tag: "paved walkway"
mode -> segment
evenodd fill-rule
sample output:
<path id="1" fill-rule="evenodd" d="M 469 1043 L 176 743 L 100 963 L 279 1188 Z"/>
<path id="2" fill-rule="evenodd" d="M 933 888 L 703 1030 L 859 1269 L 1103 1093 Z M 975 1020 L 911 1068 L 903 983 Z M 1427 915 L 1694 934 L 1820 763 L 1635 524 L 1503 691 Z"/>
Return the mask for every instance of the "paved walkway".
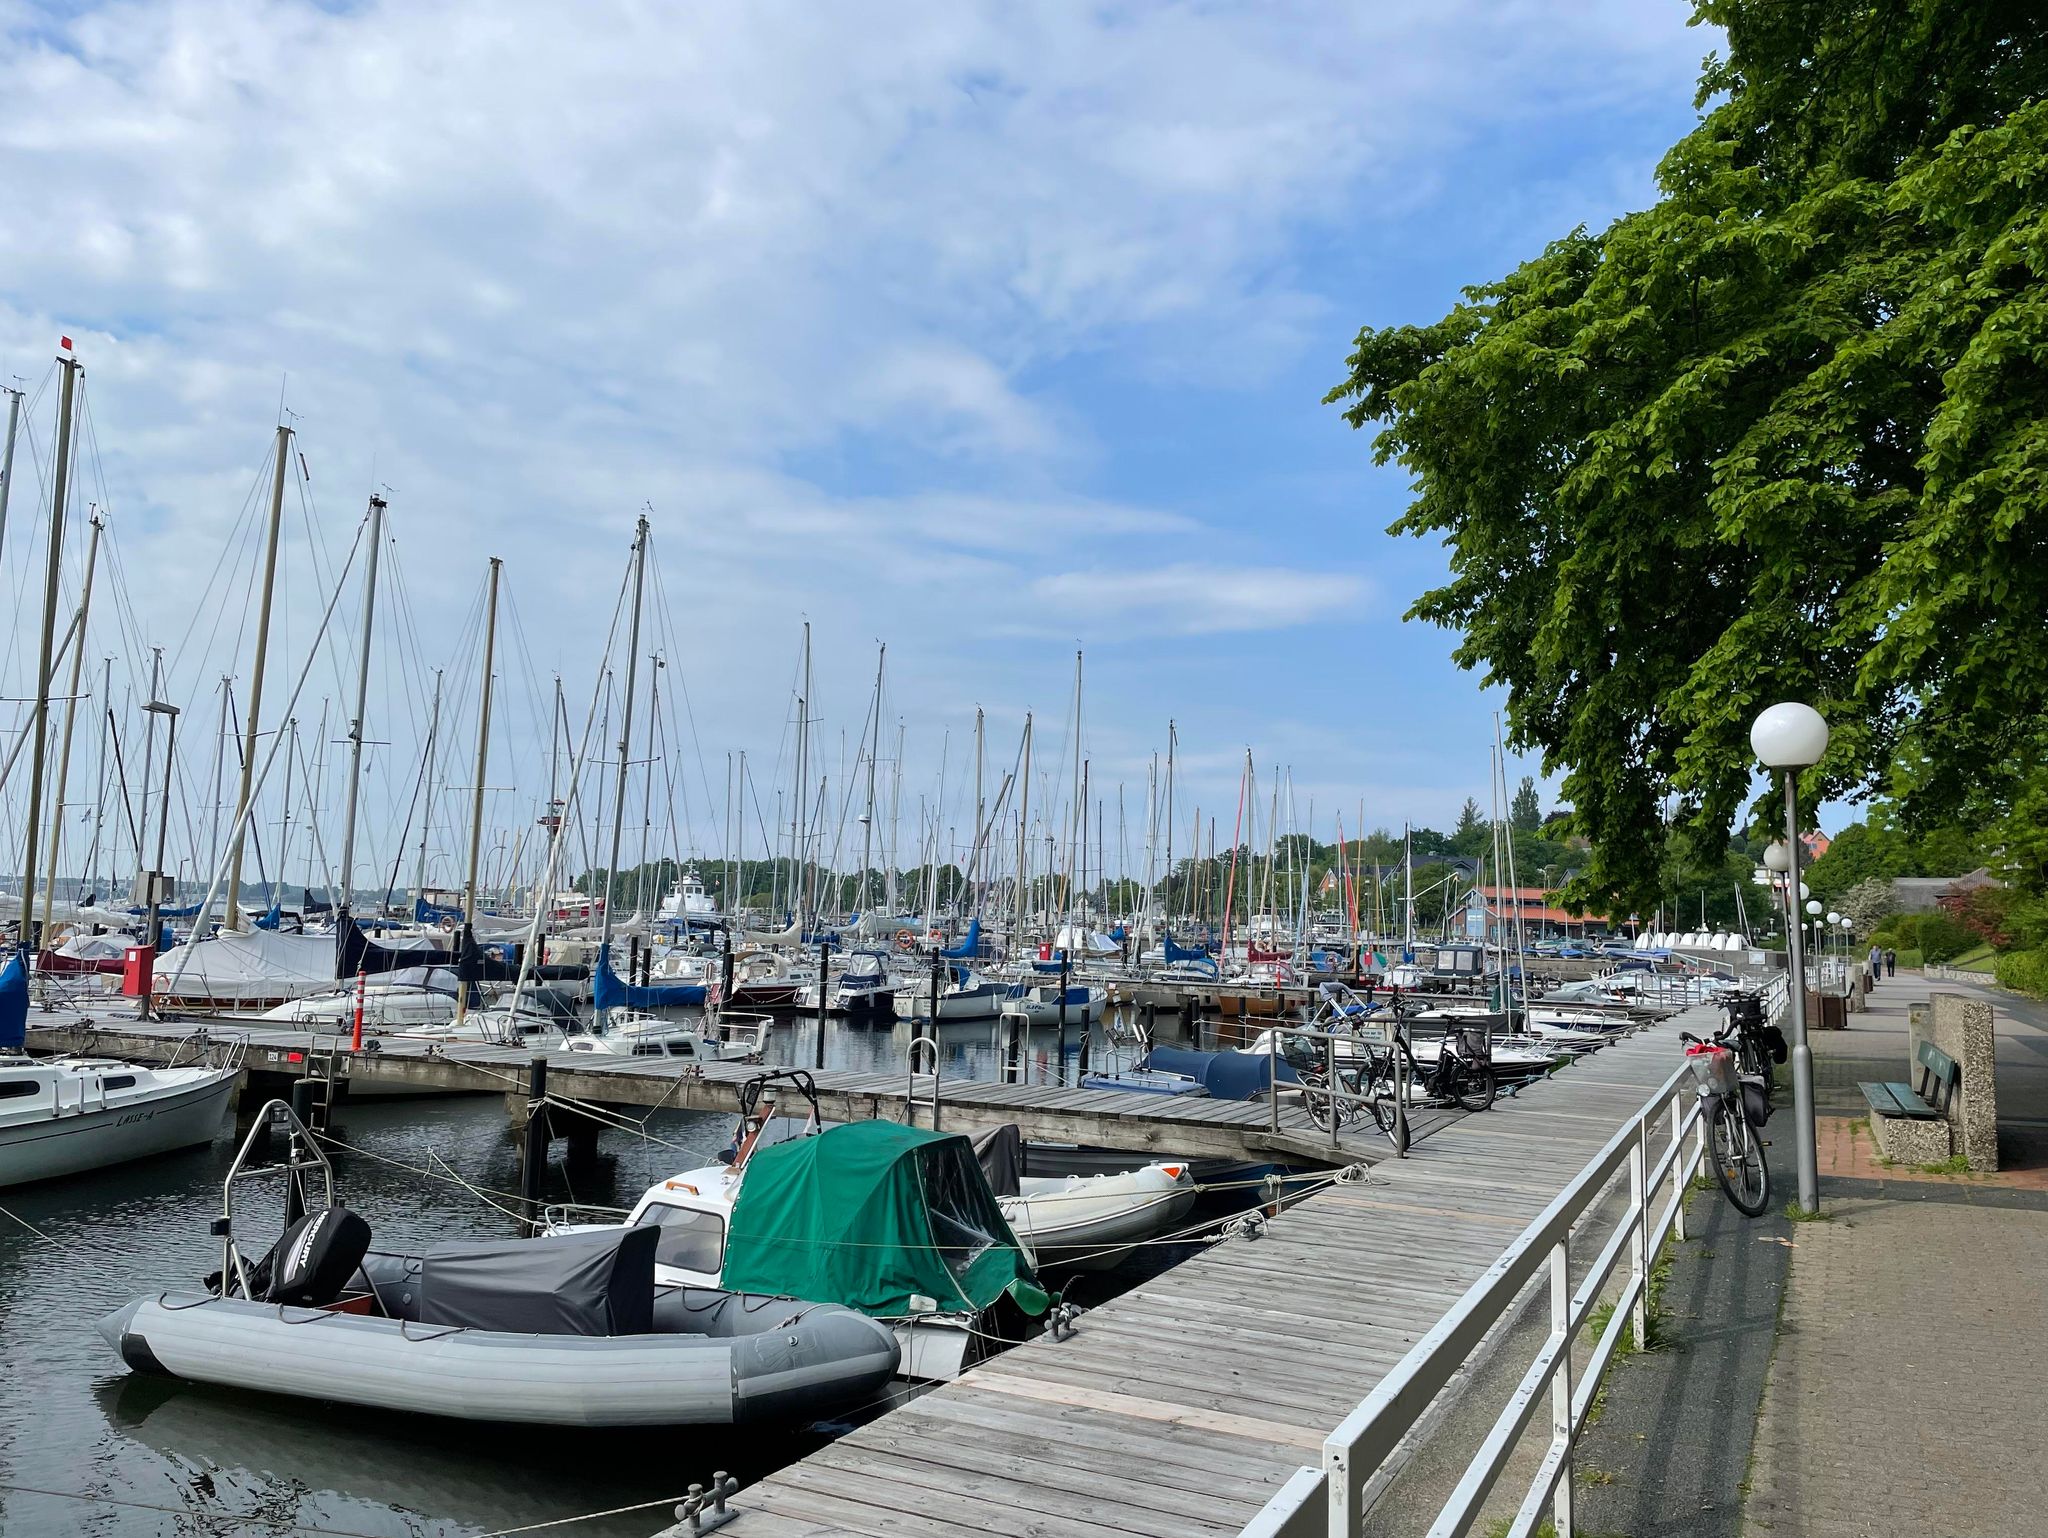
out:
<path id="1" fill-rule="evenodd" d="M 2032 1538 L 2048 1529 L 2048 1464 L 2041 1459 L 2041 1384 L 2048 1381 L 2048 1062 L 2048 1010 L 1994 990 L 1901 976 L 1879 986 L 1870 1012 L 1851 1016 L 1852 1030 L 1813 1036 L 1821 1120 L 1822 1201 L 1829 1220 L 1792 1228 L 1792 1260 L 1777 1349 L 1765 1387 L 1743 1527 L 1746 1538 L 1865 1538 L 1905 1533 L 1940 1538 Z M 1944 990 L 1985 993 L 1996 1003 L 2002 1172 L 1994 1177 L 1932 1177 L 1877 1165 L 1866 1134 L 1851 1123 L 1863 1110 L 1856 1079 L 1898 1076 L 1906 1061 L 1905 1006 Z"/>
<path id="2" fill-rule="evenodd" d="M 1910 1534 L 1936 1538 L 2034 1538 L 2048 1528 L 2048 1465 L 2041 1457 L 2041 1389 L 2048 1367 L 2048 1199 L 2032 1210 L 1992 1208 L 1955 1200 L 1833 1196 L 1823 1187 L 1832 1220 L 1798 1226 L 1780 1337 L 1758 1425 L 1745 1535 L 1857 1538 Z"/>

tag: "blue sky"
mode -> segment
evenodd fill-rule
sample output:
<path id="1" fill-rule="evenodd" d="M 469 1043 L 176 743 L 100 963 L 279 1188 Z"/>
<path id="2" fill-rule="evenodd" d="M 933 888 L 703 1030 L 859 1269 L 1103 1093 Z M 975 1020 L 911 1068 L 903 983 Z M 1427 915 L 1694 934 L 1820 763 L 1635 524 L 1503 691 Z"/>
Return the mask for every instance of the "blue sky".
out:
<path id="1" fill-rule="evenodd" d="M 295 663 L 370 488 L 388 484 L 407 619 L 379 649 L 372 845 L 395 849 L 419 744 L 425 669 L 474 669 L 471 615 L 486 554 L 504 556 L 520 623 L 491 785 L 508 826 L 544 769 L 534 724 L 557 671 L 581 721 L 636 512 L 653 507 L 669 667 L 693 705 L 672 727 L 693 788 L 678 841 L 713 851 L 725 753 L 777 758 L 800 618 L 814 622 L 828 770 L 865 715 L 876 640 L 890 642 L 889 718 L 905 722 L 905 794 L 934 796 L 947 731 L 952 805 L 975 705 L 988 709 L 993 759 L 1009 761 L 1023 710 L 1039 713 L 1041 762 L 1062 753 L 1074 646 L 1088 652 L 1085 746 L 1099 791 L 1122 781 L 1138 814 L 1147 758 L 1179 722 L 1184 800 L 1231 813 L 1241 755 L 1292 769 L 1299 819 L 1446 824 L 1485 785 L 1493 703 L 1447 661 L 1453 637 L 1398 620 L 1441 554 L 1382 534 L 1406 488 L 1321 401 L 1361 324 L 1424 320 L 1556 235 L 1648 202 L 1656 159 L 1691 125 L 1698 60 L 1715 44 L 1675 2 L 1317 5 L 554 7 L 444 3 L 333 8 L 223 0 L 42 8 L 1 0 L 0 371 L 39 384 L 60 331 L 85 360 L 98 446 L 92 476 L 121 558 L 123 618 L 93 640 L 131 694 L 149 643 L 168 648 L 175 697 L 202 713 L 219 673 L 247 674 L 248 502 L 284 390 L 313 473 L 286 537 Z M 16 607 L 5 692 L 19 695 L 31 561 L 18 514 L 0 568 Z M 339 710 L 348 643 L 337 639 L 298 711 Z M 54 392 L 42 388 L 36 427 L 46 450 Z"/>

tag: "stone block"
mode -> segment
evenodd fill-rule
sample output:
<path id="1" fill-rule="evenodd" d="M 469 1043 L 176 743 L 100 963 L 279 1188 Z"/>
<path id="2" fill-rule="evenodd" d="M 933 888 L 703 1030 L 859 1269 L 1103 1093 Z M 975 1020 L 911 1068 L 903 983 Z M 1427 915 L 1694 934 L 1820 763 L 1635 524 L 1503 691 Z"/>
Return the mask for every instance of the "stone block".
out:
<path id="1" fill-rule="evenodd" d="M 1921 1120 L 1885 1116 L 1873 1112 L 1870 1121 L 1873 1139 L 1884 1156 L 1897 1164 L 1912 1165 L 1939 1164 L 1952 1157 L 1951 1130 L 1948 1121 L 1935 1119 Z"/>
<path id="2" fill-rule="evenodd" d="M 1961 1070 L 1959 1089 L 1949 1108 L 1953 1148 L 1964 1155 L 1972 1172 L 1993 1172 L 1998 1168 L 1994 1012 L 1991 1002 L 1971 995 L 1937 993 L 1932 996 L 1927 1032 L 1934 1045 L 1956 1060 Z"/>

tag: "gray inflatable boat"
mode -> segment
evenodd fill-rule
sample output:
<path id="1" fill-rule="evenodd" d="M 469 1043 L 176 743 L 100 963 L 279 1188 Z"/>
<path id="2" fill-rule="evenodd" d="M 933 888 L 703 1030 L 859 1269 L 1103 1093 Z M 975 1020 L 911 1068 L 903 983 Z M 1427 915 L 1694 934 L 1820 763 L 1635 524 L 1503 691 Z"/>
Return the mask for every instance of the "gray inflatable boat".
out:
<path id="1" fill-rule="evenodd" d="M 656 1286 L 655 1262 L 660 1230 L 650 1225 L 520 1239 L 436 1245 L 418 1254 L 372 1254 L 368 1222 L 335 1202 L 332 1164 L 288 1104 L 273 1100 L 259 1114 L 230 1166 L 212 1232 L 222 1240 L 222 1267 L 200 1288 L 164 1291 L 135 1299 L 100 1322 L 99 1333 L 132 1369 L 234 1388 L 470 1420 L 598 1427 L 803 1422 L 873 1400 L 887 1388 L 899 1367 L 899 1346 L 888 1327 L 844 1307 L 710 1289 Z M 280 1175 L 286 1192 L 284 1231 L 253 1264 L 238 1243 L 237 1185 L 249 1179 L 274 1189 Z M 252 1164 L 274 1127 L 288 1139 L 281 1161 Z"/>
<path id="2" fill-rule="evenodd" d="M 368 1255 L 335 1298 L 317 1307 L 176 1289 L 135 1299 L 100 1323 L 100 1333 L 132 1369 L 237 1388 L 471 1420 L 593 1427 L 799 1422 L 872 1399 L 886 1389 L 898 1366 L 899 1348 L 887 1327 L 845 1308 L 703 1289 L 653 1287 L 654 1228 L 643 1228 L 485 1244 L 438 1246 L 418 1256 Z"/>

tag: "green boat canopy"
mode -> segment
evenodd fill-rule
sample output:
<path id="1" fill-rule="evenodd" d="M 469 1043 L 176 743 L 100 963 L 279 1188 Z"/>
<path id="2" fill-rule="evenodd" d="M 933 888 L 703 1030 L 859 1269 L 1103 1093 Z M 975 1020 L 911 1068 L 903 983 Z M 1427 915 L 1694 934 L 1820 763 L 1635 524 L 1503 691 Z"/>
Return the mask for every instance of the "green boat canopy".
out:
<path id="1" fill-rule="evenodd" d="M 968 1139 L 877 1120 L 836 1125 L 818 1134 L 754 1150 L 733 1208 L 721 1282 L 727 1290 L 785 1295 L 815 1302 L 840 1304 L 877 1318 L 899 1318 L 924 1313 L 981 1312 L 1007 1293 L 1029 1314 L 1041 1314 L 1051 1301 L 1036 1283 L 1030 1262 L 1003 1217 Z"/>

